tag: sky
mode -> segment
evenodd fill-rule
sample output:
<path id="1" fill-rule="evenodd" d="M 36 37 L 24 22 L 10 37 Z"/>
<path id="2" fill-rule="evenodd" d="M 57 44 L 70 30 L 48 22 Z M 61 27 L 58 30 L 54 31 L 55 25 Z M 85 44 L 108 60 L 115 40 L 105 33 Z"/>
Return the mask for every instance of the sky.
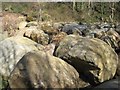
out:
<path id="1" fill-rule="evenodd" d="M 119 2 L 120 0 L 0 0 L 0 2 L 74 2 L 72 1 L 79 2 L 90 2 L 88 1 L 93 2 Z"/>

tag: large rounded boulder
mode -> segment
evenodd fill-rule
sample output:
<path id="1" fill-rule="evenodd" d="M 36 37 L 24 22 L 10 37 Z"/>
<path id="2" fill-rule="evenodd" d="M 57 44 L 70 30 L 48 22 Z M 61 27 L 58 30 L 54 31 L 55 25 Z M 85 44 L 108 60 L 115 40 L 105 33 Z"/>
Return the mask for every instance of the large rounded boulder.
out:
<path id="1" fill-rule="evenodd" d="M 113 78 L 116 72 L 118 61 L 118 57 L 116 53 L 114 51 L 108 44 L 101 40 L 94 38 L 87 38 L 79 36 L 72 35 L 68 35 L 61 41 L 55 53 L 56 55 L 57 56 L 63 59 L 69 63 L 70 64 L 74 66 L 79 73 L 83 75 L 83 78 L 90 82 L 93 85 L 97 84 L 110 79 Z"/>
<path id="2" fill-rule="evenodd" d="M 0 66 L 1 64 L 0 69 L 0 75 L 6 76 L 6 77 L 10 75 L 11 72 L 14 68 L 17 63 L 27 52 L 40 49 L 40 47 L 43 48 L 43 46 L 41 45 L 39 45 L 35 42 L 27 38 L 23 37 L 18 37 L 18 36 L 16 37 L 11 37 L 4 40 L 0 42 Z"/>
<path id="3" fill-rule="evenodd" d="M 90 85 L 79 79 L 79 75 L 77 71 L 70 65 L 63 60 L 59 58 L 53 56 L 48 53 L 41 51 L 37 52 L 37 51 L 34 52 L 30 52 L 23 56 L 24 57 L 20 60 L 11 74 L 9 81 L 10 88 L 42 88 L 40 89 L 47 88 L 73 88 L 84 87 L 88 85 Z"/>

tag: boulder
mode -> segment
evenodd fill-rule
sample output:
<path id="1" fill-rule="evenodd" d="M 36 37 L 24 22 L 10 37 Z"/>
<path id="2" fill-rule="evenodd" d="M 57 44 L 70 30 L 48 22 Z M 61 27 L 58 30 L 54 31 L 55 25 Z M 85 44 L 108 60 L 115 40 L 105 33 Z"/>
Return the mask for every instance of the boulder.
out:
<path id="1" fill-rule="evenodd" d="M 9 83 L 10 88 L 37 88 L 41 89 L 50 88 L 73 88 L 84 87 L 88 85 L 88 84 L 83 81 L 79 79 L 79 75 L 77 71 L 70 65 L 68 64 L 64 61 L 63 60 L 53 56 L 45 52 L 41 51 L 37 52 L 37 51 L 33 52 L 30 52 L 23 56 L 23 57 L 18 63 L 13 71 L 10 76 Z"/>
<path id="2" fill-rule="evenodd" d="M 63 24 L 59 22 L 60 23 L 53 23 L 53 28 L 60 30 L 63 26 Z"/>
<path id="3" fill-rule="evenodd" d="M 110 30 L 106 31 L 106 32 L 100 39 L 104 41 L 115 50 L 119 49 L 120 48 L 119 44 L 120 40 L 120 36 L 115 30 L 111 28 Z"/>
<path id="4" fill-rule="evenodd" d="M 103 28 L 101 29 L 95 29 L 93 30 L 89 29 L 91 30 L 88 29 L 84 31 L 84 35 L 87 37 L 92 38 L 96 38 L 100 39 L 104 41 L 115 50 L 119 49 L 120 35 L 116 32 L 114 28 L 107 29 L 109 28 L 105 29 L 107 28 Z"/>
<path id="5" fill-rule="evenodd" d="M 100 37 L 105 36 L 106 32 L 105 34 L 106 30 L 104 29 L 98 29 L 94 28 L 96 29 L 88 29 L 85 31 L 83 31 L 85 36 L 91 38 L 102 38 Z"/>
<path id="6" fill-rule="evenodd" d="M 42 30 L 49 35 L 52 35 L 57 34 L 59 30 L 57 29 L 59 28 L 53 27 L 55 26 L 51 24 L 54 22 L 51 22 L 47 21 L 49 22 L 44 22 L 40 23 L 41 27 Z"/>
<path id="7" fill-rule="evenodd" d="M 49 40 L 49 38 L 48 34 L 45 34 L 43 30 L 39 30 L 36 26 L 29 26 L 31 27 L 27 27 L 22 30 L 21 30 L 16 34 L 19 36 L 23 36 L 28 38 L 40 44 L 44 45 L 48 44 Z"/>
<path id="8" fill-rule="evenodd" d="M 39 45 L 35 42 L 27 38 L 23 37 L 11 37 L 9 38 L 8 38 L 0 42 L 0 66 L 1 64 L 0 69 L 0 75 L 2 75 L 6 77 L 7 77 L 9 76 L 11 71 L 12 71 L 19 60 L 28 52 L 33 50 L 37 50 L 41 48 L 41 49 L 44 48 L 42 45 Z"/>
<path id="9" fill-rule="evenodd" d="M 61 41 L 62 41 L 65 36 L 66 36 L 68 35 L 64 32 L 61 32 L 57 34 L 52 37 L 51 42 L 56 44 L 57 47 L 60 42 Z"/>
<path id="10" fill-rule="evenodd" d="M 87 25 L 82 24 L 84 25 L 80 25 L 76 23 L 72 23 L 70 24 L 65 24 L 67 25 L 63 26 L 62 31 L 68 34 L 68 35 L 71 34 L 75 34 L 73 33 L 77 34 L 76 33 L 80 35 L 82 35 L 82 31 L 86 30 L 88 28 Z"/>
<path id="11" fill-rule="evenodd" d="M 110 28 L 107 32 L 106 30 L 106 34 L 109 35 L 113 35 L 117 38 L 120 38 L 118 33 L 116 32 L 114 28 Z"/>
<path id="12" fill-rule="evenodd" d="M 93 90 L 108 90 L 106 89 L 111 90 L 119 90 L 120 82 L 119 84 L 119 79 L 113 79 L 108 81 L 107 81 L 95 87 Z"/>
<path id="13" fill-rule="evenodd" d="M 55 54 L 56 56 L 61 58 L 68 62 L 69 64 L 73 65 L 80 74 L 82 73 L 85 78 L 93 85 L 98 83 L 103 82 L 112 78 L 113 78 L 116 72 L 118 60 L 118 56 L 117 55 L 112 48 L 103 41 L 99 39 L 95 38 L 89 38 L 78 36 L 72 35 L 68 35 L 61 41 L 57 49 L 56 50 Z"/>
<path id="14" fill-rule="evenodd" d="M 100 39 L 104 41 L 111 47 L 115 50 L 119 49 L 119 48 L 118 44 L 114 38 L 114 36 L 104 36 Z"/>

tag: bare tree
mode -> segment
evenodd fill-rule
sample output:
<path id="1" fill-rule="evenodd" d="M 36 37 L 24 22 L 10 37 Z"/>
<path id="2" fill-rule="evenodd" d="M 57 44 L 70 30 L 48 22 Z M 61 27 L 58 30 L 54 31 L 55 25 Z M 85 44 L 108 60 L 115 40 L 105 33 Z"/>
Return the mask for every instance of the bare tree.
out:
<path id="1" fill-rule="evenodd" d="M 39 8 L 37 20 L 38 24 L 38 28 L 41 29 L 42 16 L 42 8 L 40 2 L 40 0 L 37 0 Z"/>
<path id="2" fill-rule="evenodd" d="M 81 2 L 81 10 L 85 9 L 84 8 L 84 2 Z"/>
<path id="3" fill-rule="evenodd" d="M 91 0 L 89 0 L 88 3 L 88 16 L 90 16 L 90 15 L 91 9 L 90 11 L 91 7 Z"/>
<path id="4" fill-rule="evenodd" d="M 114 22 L 114 16 L 115 6 L 115 2 L 112 2 L 112 4 L 110 4 L 111 12 L 110 18 L 111 22 Z"/>
<path id="5" fill-rule="evenodd" d="M 75 0 L 73 0 L 73 11 L 75 11 L 76 5 L 76 4 Z"/>

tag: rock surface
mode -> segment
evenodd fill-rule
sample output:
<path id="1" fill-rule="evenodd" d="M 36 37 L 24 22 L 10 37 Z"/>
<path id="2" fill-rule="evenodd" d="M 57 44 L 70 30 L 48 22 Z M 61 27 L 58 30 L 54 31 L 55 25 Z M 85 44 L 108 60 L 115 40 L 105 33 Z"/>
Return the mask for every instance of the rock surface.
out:
<path id="1" fill-rule="evenodd" d="M 47 88 L 73 88 L 84 87 L 88 85 L 88 84 L 79 79 L 79 75 L 77 71 L 70 65 L 66 63 L 66 62 L 61 59 L 60 59 L 42 51 L 36 52 L 30 52 L 28 53 L 20 60 L 11 74 L 9 81 L 10 88 L 42 88 L 40 89 Z"/>
<path id="2" fill-rule="evenodd" d="M 118 61 L 117 72 L 116 71 L 117 76 L 120 76 L 120 51 L 118 54 Z"/>
<path id="3" fill-rule="evenodd" d="M 28 27 L 24 28 L 17 33 L 18 36 L 22 36 L 27 37 L 36 42 L 40 44 L 44 45 L 48 44 L 49 40 L 49 36 L 48 35 L 43 32 L 45 31 L 39 30 L 38 30 L 36 26 L 30 26 L 32 27 Z"/>
<path id="4" fill-rule="evenodd" d="M 73 23 L 65 25 L 62 29 L 62 31 L 68 34 L 68 35 L 71 34 L 77 34 L 82 35 L 82 31 L 88 28 L 87 25 L 80 25 L 76 23 Z"/>
<path id="5" fill-rule="evenodd" d="M 0 33 L 0 41 L 1 41 L 7 38 L 8 36 L 7 32 L 2 32 L 4 33 Z"/>
<path id="6" fill-rule="evenodd" d="M 120 48 L 119 45 L 120 39 L 120 35 L 113 29 L 111 29 L 107 31 L 100 39 L 104 41 L 115 50 L 118 50 Z"/>
<path id="7" fill-rule="evenodd" d="M 110 80 L 108 84 L 103 84 L 108 82 L 105 82 L 110 79 L 120 77 L 120 66 L 119 62 L 120 58 L 120 25 L 115 26 L 115 25 L 107 23 L 82 24 L 74 22 L 62 22 L 54 23 L 50 21 L 48 22 L 43 22 L 39 23 L 35 21 L 26 22 L 24 16 L 17 14 L 3 13 L 3 20 L 4 30 L 1 32 L 2 29 L 0 27 L 0 65 L 1 63 L 0 72 L 0 88 L 8 85 L 8 79 L 11 72 L 10 84 L 11 82 L 11 87 L 34 87 L 32 88 L 41 87 L 39 88 L 53 87 L 57 88 L 60 87 L 64 88 L 68 86 L 70 87 L 85 87 L 89 85 L 89 83 L 93 86 L 99 83 L 101 87 L 105 87 L 109 85 L 114 87 L 116 83 Z M 59 58 L 52 56 L 55 55 L 63 59 L 62 62 Z M 29 52 L 35 50 L 37 51 L 29 53 L 31 55 L 25 54 Z M 17 36 L 13 37 L 6 39 L 9 36 Z M 75 83 L 69 81 L 71 80 L 75 81 Z M 119 56 L 117 58 L 116 52 Z M 41 78 L 42 81 L 37 80 Z M 77 69 L 78 73 L 74 70 Z M 38 59 L 39 56 L 42 59 Z M 65 65 L 62 64 L 64 61 Z M 20 83 L 17 82 L 19 79 Z M 15 65 L 17 67 L 14 69 Z M 39 53 L 37 52 L 39 49 Z M 48 56 L 47 58 L 44 56 Z M 32 61 L 30 57 L 32 57 Z M 74 76 L 72 76 L 74 72 Z M 45 62 L 42 61 L 45 60 Z M 77 78 L 80 77 L 80 79 Z"/>
<path id="8" fill-rule="evenodd" d="M 83 73 L 83 77 L 85 77 L 90 83 L 94 85 L 95 84 L 101 82 L 105 82 L 103 81 L 108 80 L 112 78 L 113 78 L 116 72 L 117 67 L 118 59 L 117 55 L 111 47 L 101 40 L 94 38 L 92 39 L 78 36 L 72 35 L 68 35 L 61 41 L 59 46 L 58 47 L 56 51 L 56 56 L 57 56 L 63 59 L 72 65 L 76 68 L 78 72 Z"/>
<path id="9" fill-rule="evenodd" d="M 61 32 L 57 34 L 52 37 L 51 42 L 56 44 L 57 47 L 61 41 L 62 41 L 65 36 L 66 36 L 68 35 L 64 32 Z"/>
<path id="10" fill-rule="evenodd" d="M 120 84 L 118 79 L 112 79 L 114 80 L 110 80 L 103 83 L 95 87 L 93 90 L 102 90 L 100 89 L 105 90 L 107 89 L 112 90 L 119 90 L 119 88 Z"/>
<path id="11" fill-rule="evenodd" d="M 0 42 L 0 66 L 1 64 L 0 69 L 0 74 L 7 77 L 8 75 L 9 77 L 10 73 L 14 68 L 14 67 L 21 58 L 28 52 L 34 50 L 38 50 L 37 43 L 27 38 L 23 37 L 12 37 L 8 38 Z M 41 45 L 39 45 L 39 48 L 43 46 Z"/>

